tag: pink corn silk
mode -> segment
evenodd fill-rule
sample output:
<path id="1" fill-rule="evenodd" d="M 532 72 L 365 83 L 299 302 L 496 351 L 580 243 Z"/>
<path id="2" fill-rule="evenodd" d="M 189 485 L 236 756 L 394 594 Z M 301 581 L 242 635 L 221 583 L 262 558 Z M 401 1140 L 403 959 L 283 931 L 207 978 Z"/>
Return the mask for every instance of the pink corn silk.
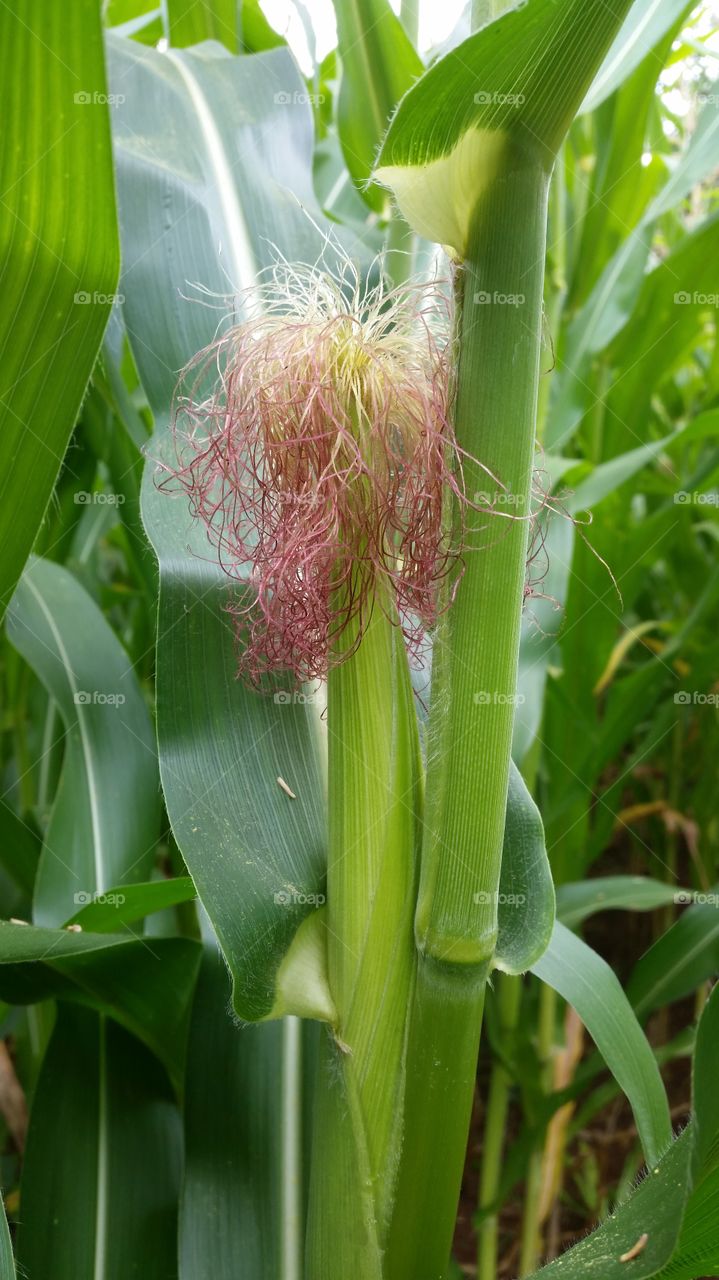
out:
<path id="1" fill-rule="evenodd" d="M 435 335 L 436 310 L 447 307 L 443 299 L 424 308 L 410 307 L 411 290 L 383 300 L 383 309 L 366 318 L 344 312 L 310 317 L 270 314 L 236 327 L 195 358 L 182 375 L 190 393 L 177 399 L 174 418 L 176 461 L 162 485 L 185 489 L 194 516 L 203 522 L 228 576 L 253 588 L 251 601 L 231 604 L 239 645 L 239 673 L 255 685 L 271 672 L 284 671 L 299 682 L 320 678 L 357 648 L 376 601 L 390 601 L 389 615 L 398 618 L 412 656 L 454 592 L 441 586 L 451 576 L 455 590 L 462 571 L 462 528 L 445 528 L 447 497 L 454 494 L 460 525 L 467 505 L 462 478 L 462 457 L 452 430 L 450 347 Z"/>

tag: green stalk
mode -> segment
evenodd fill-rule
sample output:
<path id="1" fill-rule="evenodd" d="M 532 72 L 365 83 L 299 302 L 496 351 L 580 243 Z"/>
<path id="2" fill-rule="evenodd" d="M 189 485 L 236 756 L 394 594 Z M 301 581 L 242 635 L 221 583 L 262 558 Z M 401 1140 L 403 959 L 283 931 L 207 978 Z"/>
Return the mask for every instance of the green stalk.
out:
<path id="1" fill-rule="evenodd" d="M 380 1257 L 390 1213 L 400 1145 L 407 1014 L 410 1006 L 415 965 L 412 920 L 416 889 L 416 816 L 421 806 L 419 747 L 409 672 L 402 633 L 376 601 L 361 644 L 345 662 L 331 670 L 328 681 L 329 848 L 327 937 L 330 986 L 339 1017 L 331 1040 L 326 1043 L 317 1096 L 315 1132 L 320 1143 L 313 1148 L 308 1274 L 331 1277 L 350 1273 L 359 1280 L 373 1280 L 381 1275 Z M 349 632 L 342 639 L 350 650 L 357 632 Z"/>
<path id="2" fill-rule="evenodd" d="M 486 1211 L 496 1200 L 499 1190 L 506 1125 L 512 1079 L 503 1062 L 495 1061 L 491 1072 L 482 1149 L 482 1158 L 479 1193 L 479 1209 Z M 483 1217 L 478 1233 L 477 1280 L 496 1280 L 498 1265 L 498 1215 L 496 1210 Z M 499 979 L 498 995 L 502 1041 L 506 1046 L 516 1030 L 521 1002 L 522 985 L 520 978 L 502 974 Z"/>
<path id="3" fill-rule="evenodd" d="M 465 575 L 435 641 L 425 824 L 415 930 L 419 960 L 409 1039 L 404 1143 L 386 1267 L 390 1280 L 438 1280 L 446 1274 L 472 1101 L 485 986 L 497 939 L 497 899 L 504 829 L 526 555 L 539 365 L 548 172 L 529 152 L 509 143 L 505 168 L 485 190 L 475 210 L 463 280 L 455 431 L 461 447 L 485 466 L 468 460 L 464 468 L 467 493 L 513 494 L 516 519 L 472 513 L 468 525 Z"/>
<path id="4" fill-rule="evenodd" d="M 519 1277 L 531 1275 L 537 1268 L 541 1254 L 541 1224 L 539 1218 L 539 1211 L 542 1189 L 543 1147 L 538 1147 L 531 1154 L 524 1196 Z M 538 1055 L 541 1065 L 541 1082 L 544 1094 L 550 1094 L 553 1086 L 553 1060 L 555 1029 L 558 998 L 554 989 L 543 983 L 539 992 Z"/>

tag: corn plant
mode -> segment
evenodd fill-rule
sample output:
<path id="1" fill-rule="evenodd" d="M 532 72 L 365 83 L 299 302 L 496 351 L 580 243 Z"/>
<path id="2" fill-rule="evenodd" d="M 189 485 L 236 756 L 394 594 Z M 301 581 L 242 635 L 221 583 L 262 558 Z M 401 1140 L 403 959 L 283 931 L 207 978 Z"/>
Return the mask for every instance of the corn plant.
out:
<path id="1" fill-rule="evenodd" d="M 30 120 L 25 148 L 3 152 L 3 499 L 4 579 L 0 978 L 6 1056 L 0 1060 L 0 1105 L 6 1129 L 0 1276 L 252 1280 L 450 1280 L 460 1264 L 482 1280 L 509 1274 L 579 1277 L 700 1277 L 719 1269 L 717 1113 L 712 1077 L 717 1044 L 715 844 L 709 752 L 717 733 L 696 723 L 715 697 L 711 642 L 719 579 L 712 557 L 719 420 L 710 264 L 718 231 L 709 185 L 719 157 L 718 97 L 702 79 L 703 113 L 691 128 L 657 106 L 657 75 L 702 54 L 703 15 L 674 0 L 530 0 L 472 5 L 445 46 L 423 61 L 416 47 L 422 6 L 336 0 L 337 49 L 305 75 L 257 2 L 147 5 L 140 0 L 80 1 L 62 18 L 50 0 L 0 10 L 7 120 Z M 606 1202 L 589 1205 L 583 1226 L 599 1226 L 559 1256 L 550 1221 L 566 1206 L 571 1143 L 620 1094 L 634 1141 Z M 581 934 L 606 907 L 657 922 L 626 981 Z M 606 870 L 617 836 L 662 818 L 661 877 L 633 844 L 631 868 Z M 683 1063 L 688 1124 L 675 1134 L 666 1083 Z M 457 1204 L 477 1182 L 471 1261 L 461 1247 Z M 688 1027 L 669 1037 L 671 1007 L 694 995 Z M 508 1248 L 504 1214 L 515 1204 L 520 1224 Z M 590 1194 L 590 1158 L 574 1182 Z"/>

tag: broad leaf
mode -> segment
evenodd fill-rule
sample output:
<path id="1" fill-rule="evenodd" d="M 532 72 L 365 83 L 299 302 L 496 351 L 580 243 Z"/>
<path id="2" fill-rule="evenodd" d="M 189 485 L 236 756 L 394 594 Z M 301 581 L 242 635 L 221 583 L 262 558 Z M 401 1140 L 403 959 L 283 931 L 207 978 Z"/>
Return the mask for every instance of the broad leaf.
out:
<path id="1" fill-rule="evenodd" d="M 669 1111 L 666 1095 L 654 1056 L 631 1007 L 614 973 L 600 956 L 558 921 L 548 948 L 541 959 L 532 966 L 532 971 L 551 986 L 576 1009 L 615 1078 L 631 1104 L 648 1164 L 655 1164 L 667 1148 L 671 1138 Z"/>
<path id="2" fill-rule="evenodd" d="M 123 936 L 56 930 L 0 923 L 0 998 L 11 1004 L 29 1004 L 52 997 L 86 1004 L 108 1014 L 140 1038 L 165 1064 L 176 1086 L 180 1089 L 190 1004 L 199 961 L 199 945 L 192 939 L 174 937 L 145 939 L 127 931 Z"/>
<path id="3" fill-rule="evenodd" d="M 206 947 L 194 1004 L 187 1059 L 185 1103 L 185 1159 L 179 1234 L 179 1280 L 194 1280 L 205 1272 L 218 1280 L 234 1280 L 240 1258 L 243 1272 L 252 1280 L 276 1280 L 277 1275 L 299 1274 L 282 1270 L 289 1257 L 295 1266 L 301 1229 L 294 1198 L 301 1199 L 300 1170 L 289 1166 L 283 1179 L 283 1149 L 301 1134 L 300 1100 L 283 1091 L 283 1046 L 288 1036 L 282 1023 L 239 1029 L 227 1010 L 232 990 L 226 968 L 214 946 Z M 288 1061 L 284 1069 L 284 1084 L 289 1087 L 294 1070 Z"/>
<path id="4" fill-rule="evenodd" d="M 697 901 L 686 909 L 677 921 L 637 962 L 627 986 L 627 993 L 638 1015 L 643 1018 L 659 1006 L 681 998 L 693 991 L 704 981 L 719 972 L 719 894 L 714 891 L 709 902 Z"/>
<path id="5" fill-rule="evenodd" d="M 565 927 L 574 928 L 591 915 L 607 910 L 650 911 L 660 906 L 672 903 L 679 891 L 675 884 L 669 885 L 646 877 L 622 875 L 596 878 L 574 883 L 563 884 L 557 888 L 557 913 Z"/>
<path id="6" fill-rule="evenodd" d="M 181 1160 L 180 1119 L 163 1069 L 137 1040 L 96 1013 L 67 1006 L 60 1010 L 35 1093 L 21 1187 L 22 1207 L 17 1256 L 23 1273 L 29 1277 L 52 1276 L 53 1280 L 74 1280 L 83 1275 L 98 1280 L 126 1280 L 130 1275 L 172 1277 L 176 1272 L 177 1195 Z"/>
<path id="7" fill-rule="evenodd" d="M 0 615 L 4 612 L 40 526 L 97 355 L 117 282 L 119 266 L 108 112 L 98 0 L 78 0 L 68 10 L 51 0 L 21 0 L 0 7 L 0 99 L 5 129 L 23 136 L 22 146 L 5 146 L 2 152 L 0 222 L 3 249 L 1 273 L 3 304 L 0 326 L 0 543 L 3 549 L 0 579 Z"/>
<path id="8" fill-rule="evenodd" d="M 594 68 L 630 8 L 631 0 L 568 0 L 559 10 L 553 0 L 527 0 L 466 40 L 434 64 L 402 101 L 384 140 L 375 171 L 376 179 L 391 188 L 407 221 L 419 234 L 450 247 L 459 258 L 466 254 L 470 229 L 485 191 L 512 156 L 524 153 L 524 162 L 549 168 L 588 86 Z"/>
<path id="9" fill-rule="evenodd" d="M 159 829 L 159 789 L 154 736 L 147 708 L 129 659 L 97 606 L 67 569 L 47 561 L 34 560 L 24 574 L 13 599 L 7 624 L 11 641 L 36 672 L 55 701 L 66 726 L 65 754 L 62 777 L 48 826 L 35 887 L 34 918 L 40 925 L 66 922 L 89 897 L 129 880 L 145 879 L 153 866 Z"/>
<path id="10" fill-rule="evenodd" d="M 117 886 L 84 905 L 76 912 L 68 923 L 80 924 L 83 929 L 98 932 L 118 930 L 155 912 L 190 901 L 196 897 L 196 890 L 190 877 L 178 877 L 173 879 L 152 881 L 147 883 Z"/>
<path id="11" fill-rule="evenodd" d="M 512 975 L 523 973 L 537 962 L 549 944 L 554 924 L 555 908 L 554 890 L 540 814 L 517 767 L 512 763 L 510 767 L 509 784 L 498 905 L 498 937 L 493 966 Z"/>
<path id="12" fill-rule="evenodd" d="M 381 208 L 387 197 L 375 187 L 367 188 L 377 151 L 397 102 L 423 72 L 423 65 L 401 23 L 387 0 L 366 0 L 360 5 L 354 0 L 335 0 L 339 50 L 342 66 L 342 75 L 337 112 L 337 122 L 341 144 L 349 173 L 373 207 Z"/>
<path id="13" fill-rule="evenodd" d="M 605 58 L 580 108 L 581 113 L 592 111 L 613 92 L 632 72 L 661 39 L 692 6 L 685 0 L 636 0 Z"/>
<path id="14" fill-rule="evenodd" d="M 158 726 L 163 787 L 173 830 L 233 974 L 235 1008 L 245 1019 L 264 1017 L 274 1009 L 278 969 L 303 919 L 309 922 L 302 943 L 311 968 L 321 963 L 322 941 L 317 905 L 323 892 L 325 824 L 321 769 L 319 706 L 312 698 L 260 696 L 237 681 L 234 638 L 226 606 L 238 597 L 202 530 L 194 527 L 184 498 L 158 492 L 153 461 L 144 480 L 143 517 L 160 562 L 161 589 L 157 669 Z M 213 337 L 218 317 L 211 309 L 183 299 L 192 281 L 222 294 L 252 284 L 258 271 L 282 252 L 294 260 L 314 261 L 323 244 L 306 210 L 321 224 L 311 182 L 313 122 L 300 76 L 287 50 L 234 59 L 214 46 L 164 55 L 113 43 L 112 72 L 128 87 L 127 101 L 115 119 L 124 261 L 125 317 L 139 372 L 158 423 L 167 423 L 178 369 Z M 327 1017 L 324 995 L 304 982 L 308 1009 Z M 172 447 L 161 430 L 149 448 L 153 460 Z M 158 120 L 147 153 L 137 141 L 147 134 L 147 118 Z"/>

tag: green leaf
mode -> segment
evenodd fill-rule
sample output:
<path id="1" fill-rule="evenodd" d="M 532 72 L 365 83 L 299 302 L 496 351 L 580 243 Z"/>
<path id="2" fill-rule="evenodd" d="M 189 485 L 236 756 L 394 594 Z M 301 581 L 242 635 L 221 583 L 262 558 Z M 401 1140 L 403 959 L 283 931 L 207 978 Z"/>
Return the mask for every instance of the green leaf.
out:
<path id="1" fill-rule="evenodd" d="M 160 563 L 161 581 L 157 668 L 158 729 L 163 789 L 174 833 L 233 974 L 235 1009 L 248 1020 L 274 1012 L 279 969 L 302 921 L 308 924 L 298 942 L 305 968 L 303 979 L 308 1012 L 331 1016 L 322 974 L 324 926 L 316 908 L 324 889 L 325 827 L 319 706 L 310 698 L 261 696 L 237 681 L 234 639 L 226 608 L 238 595 L 201 531 L 194 527 L 185 502 L 158 492 L 151 464 L 145 478 L 142 515 Z M 305 214 L 323 222 L 312 191 L 312 111 L 296 102 L 306 89 L 287 50 L 235 59 L 211 46 L 170 56 L 113 42 L 110 66 L 126 88 L 127 100 L 116 116 L 122 237 L 127 271 L 125 318 L 139 373 L 158 423 L 167 423 L 177 370 L 213 338 L 217 320 L 210 309 L 182 300 L 189 279 L 222 293 L 252 283 L 258 271 L 273 260 L 276 244 L 289 259 L 315 261 L 321 248 L 321 235 Z M 137 156 L 137 137 L 146 135 L 148 118 L 158 120 L 150 161 Z M 161 429 L 149 449 L 154 459 L 173 446 Z"/>
<path id="2" fill-rule="evenodd" d="M 238 17 L 242 0 L 201 0 L 189 5 L 183 0 L 168 0 L 167 7 L 170 44 L 177 48 L 198 44 L 206 39 L 220 41 L 230 52 L 238 53 Z"/>
<path id="3" fill-rule="evenodd" d="M 672 1255 L 681 1226 L 689 1179 L 689 1163 L 692 1149 L 691 1130 L 687 1129 L 671 1146 L 661 1161 L 650 1171 L 630 1198 L 593 1233 L 533 1276 L 545 1280 L 628 1280 L 643 1280 L 656 1274 Z M 622 1262 L 623 1256 L 636 1247 L 640 1247 L 636 1257 Z"/>
<path id="4" fill-rule="evenodd" d="M 23 133 L 23 146 L 2 149 L 0 222 L 3 303 L 0 336 L 3 357 L 0 378 L 0 541 L 3 551 L 0 579 L 0 615 L 4 612 L 40 526 L 100 345 L 117 282 L 119 264 L 109 126 L 99 6 L 96 0 L 78 0 L 67 11 L 52 0 L 22 0 L 0 7 L 0 104 L 7 129 Z"/>
<path id="5" fill-rule="evenodd" d="M 375 187 L 366 190 L 378 148 L 397 103 L 423 70 L 423 65 L 400 21 L 386 0 L 335 0 L 334 5 L 337 22 L 338 45 L 342 66 L 342 75 L 337 112 L 337 127 L 347 167 L 356 184 L 362 187 L 365 198 L 372 207 L 381 208 L 387 197 Z"/>
<path id="6" fill-rule="evenodd" d="M 94 900 L 81 907 L 67 923 L 79 923 L 83 929 L 97 932 L 112 931 L 137 921 L 155 912 L 190 901 L 196 897 L 195 887 L 190 877 L 178 877 L 173 879 L 153 881 L 141 884 L 121 885 L 107 891 Z"/>
<path id="7" fill-rule="evenodd" d="M 719 1167 L 719 1092 L 716 1087 L 716 1069 L 719 1046 L 719 988 L 715 986 L 704 1008 L 698 1025 L 693 1065 L 693 1096 L 694 1130 L 693 1174 L 695 1182 L 713 1172 Z"/>
<path id="8" fill-rule="evenodd" d="M 715 975 L 719 969 L 719 895 L 714 892 L 711 904 L 698 902 L 686 909 L 674 925 L 640 958 L 631 975 L 627 988 L 627 994 L 639 1017 L 644 1018 L 655 1008 L 681 998 L 693 991 L 705 980 Z"/>
<path id="9" fill-rule="evenodd" d="M 716 1275 L 719 1270 L 719 1093 L 716 1087 L 716 1066 L 719 1047 L 719 990 L 715 987 L 702 1013 L 697 1032 L 693 1069 L 693 1118 L 691 1127 L 694 1139 L 692 1159 L 693 1188 L 689 1197 L 677 1249 L 670 1263 L 660 1274 L 660 1280 L 692 1280 L 696 1277 Z"/>
<path id="10" fill-rule="evenodd" d="M 140 1043 L 110 1021 L 88 1011 L 67 1006 L 60 1009 L 35 1092 L 21 1185 L 22 1212 L 18 1236 L 18 1259 L 24 1275 L 66 1280 L 92 1276 L 94 1280 L 126 1280 L 130 1276 L 172 1277 L 176 1272 L 176 1230 L 178 1183 L 182 1156 L 180 1120 L 164 1071 Z"/>
<path id="11" fill-rule="evenodd" d="M 240 1029 L 227 1012 L 231 991 L 227 970 L 214 946 L 205 948 L 193 1009 L 187 1060 L 185 1099 L 185 1158 L 179 1233 L 179 1280 L 196 1280 L 201 1275 L 211 1275 L 216 1280 L 235 1280 L 239 1258 L 248 1280 L 274 1280 L 300 1274 L 285 1268 L 288 1258 L 295 1260 L 302 1223 L 293 1216 L 294 1196 L 301 1197 L 299 1171 L 289 1164 L 283 1178 L 284 1160 L 293 1158 L 293 1142 L 300 1141 L 301 1118 L 290 1089 L 299 1064 L 283 1063 L 283 1045 L 288 1036 L 284 1024 L 274 1023 Z"/>
<path id="12" fill-rule="evenodd" d="M 679 271 L 674 267 L 673 254 L 644 279 L 653 228 L 657 219 L 669 211 L 698 183 L 715 169 L 719 114 L 711 103 L 703 110 L 697 127 L 663 187 L 647 207 L 634 231 L 623 238 L 617 250 L 605 267 L 587 301 L 573 319 L 567 330 L 545 437 L 547 447 L 554 450 L 564 446 L 576 430 L 584 414 L 595 398 L 591 385 L 590 370 L 592 356 L 604 349 L 627 324 L 634 311 L 643 288 L 651 290 L 657 270 L 661 279 L 675 281 L 670 294 L 685 292 L 689 287 L 686 264 Z M 690 252 L 693 245 L 701 244 L 714 218 L 682 240 L 675 253 Z M 646 350 L 654 347 L 657 336 L 647 337 L 645 319 L 633 333 Z M 705 240 L 697 255 L 700 271 L 710 249 Z M 659 325 L 661 336 L 669 336 L 674 326 L 661 319 Z M 646 384 L 646 371 L 641 371 L 640 380 Z M 632 353 L 629 371 L 633 370 L 635 357 Z"/>
<path id="13" fill-rule="evenodd" d="M 675 885 L 669 885 L 646 877 L 622 875 L 595 878 L 579 882 L 560 885 L 557 890 L 557 910 L 559 918 L 566 927 L 573 929 L 591 915 L 607 910 L 650 911 L 660 906 L 672 903 L 679 891 Z"/>
<path id="14" fill-rule="evenodd" d="M 647 1163 L 654 1166 L 669 1145 L 671 1129 L 667 1098 L 655 1058 L 616 976 L 601 957 L 558 921 L 548 948 L 541 959 L 532 966 L 532 972 L 550 985 L 577 1011 L 616 1080 L 626 1095 L 632 1107 Z"/>
<path id="15" fill-rule="evenodd" d="M 0 1280 L 16 1280 L 16 1271 L 11 1241 L 4 1204 L 0 1195 Z"/>
<path id="16" fill-rule="evenodd" d="M 716 1274 L 719 1263 L 719 1112 L 716 1085 L 716 1058 L 719 1041 L 719 997 L 715 991 L 704 1009 L 697 1033 L 693 1075 L 693 1120 L 619 1210 L 608 1218 L 593 1234 L 538 1273 L 543 1279 L 586 1280 L 624 1280 L 631 1264 L 631 1276 L 643 1278 L 653 1276 L 660 1280 L 691 1280 Z M 638 1246 L 636 1257 L 622 1261 L 623 1255 Z"/>
<path id="17" fill-rule="evenodd" d="M 375 178 L 393 190 L 402 213 L 416 232 L 450 247 L 460 259 L 466 255 L 471 226 L 484 197 L 501 170 L 522 155 L 524 164 L 551 168 L 553 158 L 588 87 L 595 66 L 630 8 L 631 0 L 567 0 L 559 12 L 554 0 L 530 0 L 477 32 L 434 64 L 403 98 L 388 130 L 375 168 Z"/>
<path id="18" fill-rule="evenodd" d="M 685 0 L 636 0 L 605 58 L 580 108 L 581 113 L 592 111 L 620 86 L 662 38 L 693 6 Z"/>
<path id="19" fill-rule="evenodd" d="M 522 974 L 537 962 L 549 944 L 554 924 L 555 899 L 541 816 L 516 765 L 511 762 L 498 903 L 498 939 L 493 963 L 494 967 L 511 974 Z"/>
<path id="20" fill-rule="evenodd" d="M 252 53 L 281 46 L 287 42 L 276 32 L 267 20 L 260 6 L 259 0 L 199 0 L 189 5 L 183 0 L 168 0 L 167 11 L 170 44 L 174 48 L 181 48 L 198 44 L 209 39 L 222 43 L 228 51 Z M 131 34 L 126 30 L 121 34 Z"/>
<path id="21" fill-rule="evenodd" d="M 39 924 L 61 924 L 74 913 L 76 902 L 132 879 L 145 879 L 152 868 L 159 831 L 159 795 L 155 743 L 149 714 L 128 657 L 97 606 L 67 569 L 47 561 L 33 560 L 18 586 L 8 616 L 8 637 L 39 676 L 56 703 L 66 727 L 65 756 L 62 775 L 49 823 L 35 885 L 34 916 Z"/>
<path id="22" fill-rule="evenodd" d="M 108 1014 L 140 1038 L 164 1062 L 176 1086 L 180 1088 L 190 1003 L 199 961 L 199 946 L 194 940 L 183 938 L 141 938 L 128 931 L 124 936 L 80 933 L 0 923 L 0 998 L 11 1004 L 27 1004 L 50 998 L 78 1001 Z"/>
<path id="23" fill-rule="evenodd" d="M 235 292 L 254 284 L 258 272 L 277 260 L 277 246 L 293 261 L 315 262 L 323 240 L 313 223 L 325 223 L 312 186 L 313 121 L 304 81 L 285 47 L 251 57 L 233 57 L 214 44 L 164 54 L 112 36 L 107 40 L 110 81 L 125 98 L 113 114 L 124 272 L 121 285 L 125 298 L 123 312 L 136 365 L 156 421 L 166 423 L 179 369 L 210 341 Z M 199 304 L 215 294 L 217 311 Z"/>
<path id="24" fill-rule="evenodd" d="M 41 841 L 35 830 L 9 807 L 4 801 L 0 801 L 0 861 L 13 879 L 28 896 L 32 896 L 41 849 Z"/>

